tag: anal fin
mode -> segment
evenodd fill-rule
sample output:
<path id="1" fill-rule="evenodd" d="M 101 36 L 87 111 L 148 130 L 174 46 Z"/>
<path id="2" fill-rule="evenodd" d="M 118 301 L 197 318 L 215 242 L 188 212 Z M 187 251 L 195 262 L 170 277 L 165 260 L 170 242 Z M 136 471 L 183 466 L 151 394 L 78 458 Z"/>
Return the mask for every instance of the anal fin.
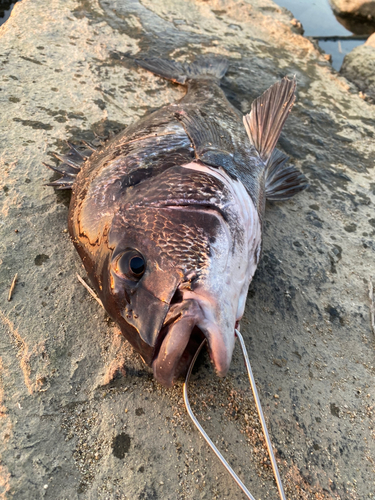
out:
<path id="1" fill-rule="evenodd" d="M 267 166 L 265 184 L 265 191 L 267 200 L 274 201 L 283 201 L 289 199 L 299 192 L 307 188 L 309 185 L 307 180 L 303 173 L 291 165 L 287 166 L 285 165 L 288 159 L 288 157 L 277 149 L 274 150 L 268 162 Z"/>

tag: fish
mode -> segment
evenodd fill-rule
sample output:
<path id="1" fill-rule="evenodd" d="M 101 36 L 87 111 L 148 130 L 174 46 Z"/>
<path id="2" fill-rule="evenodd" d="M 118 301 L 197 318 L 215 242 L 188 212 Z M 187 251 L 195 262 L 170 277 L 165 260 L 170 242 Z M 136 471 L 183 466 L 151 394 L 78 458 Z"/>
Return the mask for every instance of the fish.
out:
<path id="1" fill-rule="evenodd" d="M 123 335 L 151 368 L 157 381 L 168 388 L 185 374 L 199 345 L 206 338 L 209 354 L 218 376 L 224 377 L 228 372 L 235 343 L 235 328 L 239 329 L 244 312 L 248 289 L 260 259 L 266 200 L 280 201 L 287 200 L 308 187 L 307 179 L 298 169 L 287 163 L 289 158 L 275 147 L 295 100 L 296 81 L 285 76 L 252 102 L 250 112 L 244 115 L 229 102 L 220 85 L 229 65 L 226 59 L 215 56 L 206 56 L 189 63 L 145 57 L 134 60 L 139 67 L 185 87 L 187 92 L 181 100 L 164 106 L 140 119 L 98 148 L 86 143 L 85 150 L 72 144 L 67 154 L 60 156 L 61 164 L 50 167 L 63 176 L 48 184 L 57 189 L 72 189 L 68 220 L 69 233 L 90 280 L 108 315 L 117 323 Z"/>

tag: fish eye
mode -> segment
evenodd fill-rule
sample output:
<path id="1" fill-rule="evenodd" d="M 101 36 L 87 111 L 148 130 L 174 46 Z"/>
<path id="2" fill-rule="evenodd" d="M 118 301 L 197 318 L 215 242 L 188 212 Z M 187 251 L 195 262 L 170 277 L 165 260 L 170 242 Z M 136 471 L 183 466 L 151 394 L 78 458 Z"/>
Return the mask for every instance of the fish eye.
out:
<path id="1" fill-rule="evenodd" d="M 142 256 L 135 256 L 130 259 L 129 266 L 131 272 L 136 276 L 140 276 L 144 273 L 145 267 L 145 262 Z"/>
<path id="2" fill-rule="evenodd" d="M 135 251 L 127 251 L 118 257 L 115 262 L 114 269 L 117 274 L 124 276 L 131 279 L 140 279 L 144 273 L 146 268 L 146 262 L 142 255 Z"/>

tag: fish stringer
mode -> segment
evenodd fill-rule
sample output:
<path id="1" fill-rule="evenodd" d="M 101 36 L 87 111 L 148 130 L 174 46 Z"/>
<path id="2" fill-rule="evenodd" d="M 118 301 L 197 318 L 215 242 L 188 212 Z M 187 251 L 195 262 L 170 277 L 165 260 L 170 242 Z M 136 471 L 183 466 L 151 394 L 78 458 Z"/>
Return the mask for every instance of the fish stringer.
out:
<path id="1" fill-rule="evenodd" d="M 245 344 L 242 336 L 236 328 L 235 333 L 239 340 L 248 374 L 249 379 L 256 405 L 267 447 L 280 497 L 282 500 L 286 500 L 286 498 L 277 465 L 268 431 L 255 382 Z M 183 387 L 183 395 L 186 408 L 189 415 L 195 425 L 211 448 L 237 484 L 249 500 L 255 500 L 255 499 L 225 459 L 203 428 L 192 411 L 189 401 L 187 388 L 191 373 L 197 358 L 206 341 L 206 338 L 200 345 L 194 356 L 192 361 L 189 367 Z"/>

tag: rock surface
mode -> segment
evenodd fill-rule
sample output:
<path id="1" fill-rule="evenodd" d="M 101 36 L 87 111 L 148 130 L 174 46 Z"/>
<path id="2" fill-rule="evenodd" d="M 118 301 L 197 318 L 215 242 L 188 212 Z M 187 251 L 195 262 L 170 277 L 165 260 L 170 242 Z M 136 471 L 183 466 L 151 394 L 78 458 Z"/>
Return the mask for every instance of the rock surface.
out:
<path id="1" fill-rule="evenodd" d="M 360 17 L 371 20 L 375 20 L 375 0 L 329 0 L 330 5 L 336 14 L 340 16 L 355 16 Z"/>
<path id="2" fill-rule="evenodd" d="M 374 34 L 370 36 L 365 43 L 365 45 L 370 47 L 375 48 L 375 34 Z"/>
<path id="3" fill-rule="evenodd" d="M 357 47 L 345 56 L 340 72 L 349 80 L 355 84 L 360 90 L 374 100 L 375 100 L 375 33 L 368 38 L 365 44 Z"/>
<path id="4" fill-rule="evenodd" d="M 279 144 L 310 179 L 311 188 L 290 202 L 267 206 L 263 257 L 250 290 L 242 328 L 289 499 L 374 499 L 375 332 L 371 330 L 369 284 L 374 268 L 375 247 L 374 108 L 354 93 L 344 78 L 336 74 L 308 40 L 290 31 L 290 18 L 270 0 L 130 0 L 50 0 L 24 0 L 15 6 L 10 18 L 0 29 L 0 76 L 1 80 L 0 153 L 0 264 L 0 498 L 9 499 L 223 499 L 244 498 L 190 423 L 183 407 L 181 382 L 169 391 L 160 387 L 75 276 L 84 272 L 66 232 L 68 198 L 43 185 L 52 177 L 41 161 L 54 162 L 52 152 L 64 151 L 64 139 L 94 139 L 125 127 L 146 112 L 183 96 L 183 89 L 135 67 L 126 55 L 146 53 L 184 59 L 207 52 L 225 55 L 232 65 L 222 85 L 232 103 L 246 113 L 253 99 L 282 76 L 296 74 L 299 95 Z M 219 381 L 205 357 L 193 377 L 190 392 L 194 410 L 256 498 L 278 498 L 238 347 L 227 379 Z M 14 274 L 19 273 L 11 302 L 6 301 Z"/>

